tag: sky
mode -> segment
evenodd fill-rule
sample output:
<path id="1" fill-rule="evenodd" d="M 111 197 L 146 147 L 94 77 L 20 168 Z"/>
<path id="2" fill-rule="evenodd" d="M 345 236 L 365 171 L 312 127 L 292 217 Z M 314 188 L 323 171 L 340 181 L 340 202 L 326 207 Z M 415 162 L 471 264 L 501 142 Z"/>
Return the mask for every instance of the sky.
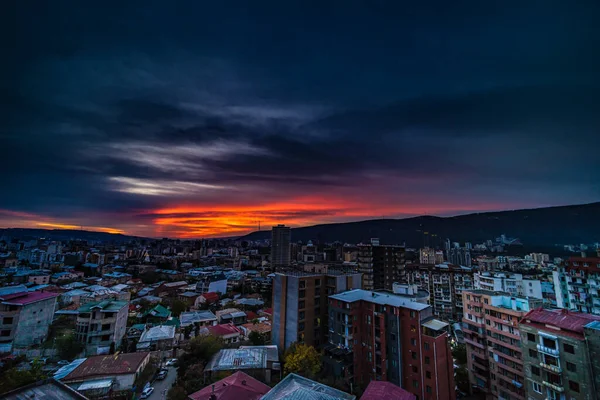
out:
<path id="1" fill-rule="evenodd" d="M 0 227 L 80 228 L 155 237 L 193 238 L 240 235 L 279 223 L 297 226 L 378 218 L 400 218 L 424 214 L 445 216 L 476 212 L 596 202 L 600 199 L 600 25 L 599 1 L 466 1 L 462 2 L 328 1 L 114 1 L 94 2 L 42 0 L 32 7 L 24 1 L 10 2 L 2 14 L 3 59 L 0 70 Z"/>

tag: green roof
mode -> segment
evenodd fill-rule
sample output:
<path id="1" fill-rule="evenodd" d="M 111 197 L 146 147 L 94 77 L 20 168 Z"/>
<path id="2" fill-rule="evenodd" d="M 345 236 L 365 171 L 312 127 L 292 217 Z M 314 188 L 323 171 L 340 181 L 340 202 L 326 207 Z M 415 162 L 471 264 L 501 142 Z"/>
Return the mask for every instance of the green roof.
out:
<path id="1" fill-rule="evenodd" d="M 177 328 L 179 328 L 181 324 L 179 318 L 174 317 L 166 321 L 163 325 L 169 326 L 173 325 Z"/>
<path id="2" fill-rule="evenodd" d="M 171 311 L 169 310 L 165 307 L 160 304 L 158 304 L 153 308 L 148 311 L 147 311 L 145 315 L 148 316 L 159 318 L 167 318 L 171 315 Z"/>
<path id="3" fill-rule="evenodd" d="M 103 311 L 110 312 L 117 312 L 128 305 L 128 302 L 118 301 L 105 300 L 100 302 L 88 303 L 80 307 L 78 310 L 81 313 L 89 312 L 95 308 L 99 308 Z"/>

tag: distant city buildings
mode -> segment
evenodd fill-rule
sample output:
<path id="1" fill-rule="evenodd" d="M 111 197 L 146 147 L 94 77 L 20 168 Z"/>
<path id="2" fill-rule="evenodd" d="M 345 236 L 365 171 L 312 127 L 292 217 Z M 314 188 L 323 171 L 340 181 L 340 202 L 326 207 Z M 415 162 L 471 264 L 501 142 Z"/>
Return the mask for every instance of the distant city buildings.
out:
<path id="1" fill-rule="evenodd" d="M 600 315 L 600 253 L 598 257 L 572 257 L 567 260 L 564 266 L 560 266 L 552 273 L 556 297 L 556 304 L 559 308 L 563 308 L 596 315 Z"/>
<path id="2" fill-rule="evenodd" d="M 274 267 L 286 267 L 290 265 L 290 256 L 291 228 L 284 225 L 278 225 L 272 227 L 271 248 L 271 265 Z"/>
<path id="3" fill-rule="evenodd" d="M 495 273 L 491 272 L 480 272 L 474 274 L 474 287 L 477 289 L 481 289 L 493 291 L 500 291 L 507 292 L 515 296 L 523 296 L 541 299 L 543 298 L 542 287 L 542 281 L 535 279 L 525 279 L 522 274 L 504 273 L 499 272 Z"/>
<path id="4" fill-rule="evenodd" d="M 394 245 L 380 245 L 379 239 L 371 239 L 371 244 L 358 244 L 358 270 L 362 275 L 362 287 L 367 290 L 384 289 L 392 291 L 394 282 L 403 282 L 404 278 L 405 260 L 405 247 Z"/>

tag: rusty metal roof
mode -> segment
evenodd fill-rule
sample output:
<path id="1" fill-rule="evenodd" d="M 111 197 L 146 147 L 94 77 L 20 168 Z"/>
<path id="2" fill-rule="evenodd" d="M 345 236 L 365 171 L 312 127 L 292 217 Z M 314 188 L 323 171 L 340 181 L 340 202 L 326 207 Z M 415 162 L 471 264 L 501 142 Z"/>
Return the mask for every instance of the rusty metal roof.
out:
<path id="1" fill-rule="evenodd" d="M 526 314 L 521 321 L 521 324 L 526 324 L 530 322 L 540 324 L 555 326 L 563 330 L 579 333 L 583 334 L 584 326 L 593 321 L 600 321 L 600 316 L 593 315 L 585 313 L 574 312 L 564 309 L 552 310 L 540 309 L 535 309 Z"/>

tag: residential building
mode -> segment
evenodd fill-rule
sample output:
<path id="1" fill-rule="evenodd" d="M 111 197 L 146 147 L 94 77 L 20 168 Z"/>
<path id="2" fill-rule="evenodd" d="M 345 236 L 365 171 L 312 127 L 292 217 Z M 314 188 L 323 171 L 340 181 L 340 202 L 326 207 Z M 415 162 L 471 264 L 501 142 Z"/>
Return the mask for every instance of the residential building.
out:
<path id="1" fill-rule="evenodd" d="M 48 272 L 38 271 L 32 271 L 29 275 L 27 279 L 28 282 L 31 283 L 38 285 L 49 284 L 50 282 L 50 277 L 52 275 Z"/>
<path id="2" fill-rule="evenodd" d="M 90 397 L 101 398 L 119 398 L 120 396 L 129 398 L 136 380 L 142 373 L 150 361 L 150 352 L 138 352 L 110 355 L 104 355 L 88 357 L 65 376 L 60 379 L 63 383 L 85 395 L 89 393 Z"/>
<path id="3" fill-rule="evenodd" d="M 24 386 L 18 388 L 2 395 L 3 400 L 23 400 L 27 399 L 68 400 L 88 400 L 88 398 L 66 385 L 54 379 L 47 379 Z"/>
<path id="4" fill-rule="evenodd" d="M 463 266 L 470 267 L 472 266 L 472 261 L 471 256 L 470 249 L 463 247 L 464 248 L 458 247 L 458 243 L 454 243 L 454 246 L 450 248 L 447 254 L 447 261 L 450 263 Z"/>
<path id="5" fill-rule="evenodd" d="M 128 315 L 128 303 L 119 301 L 104 301 L 97 303 L 88 303 L 82 306 L 78 310 L 79 314 L 77 318 L 76 335 L 78 340 L 86 346 L 86 354 L 104 354 L 109 352 L 111 344 L 118 348 L 126 332 L 127 319 Z"/>
<path id="6" fill-rule="evenodd" d="M 206 310 L 204 311 L 199 311 L 181 312 L 180 317 L 181 327 L 186 327 L 191 325 L 199 324 L 202 328 L 202 326 L 217 325 L 217 317 L 210 311 Z"/>
<path id="7" fill-rule="evenodd" d="M 526 379 L 525 386 L 528 399 L 535 400 L 553 399 L 578 400 L 600 400 L 600 361 L 599 357 L 600 343 L 600 316 L 563 310 L 534 309 L 525 315 L 519 325 Z"/>
<path id="8" fill-rule="evenodd" d="M 268 356 L 268 349 L 261 346 L 245 346 L 247 347 L 234 349 L 222 349 L 214 355 L 204 368 L 205 372 L 236 371 L 242 370 L 247 374 L 253 377 L 261 380 L 267 383 L 271 383 L 271 371 L 268 366 L 267 360 Z"/>
<path id="9" fill-rule="evenodd" d="M 462 294 L 464 290 L 468 290 L 473 288 L 473 272 L 472 268 L 446 263 L 434 265 L 428 264 L 408 264 L 406 267 L 406 282 L 412 285 L 416 285 L 421 289 L 429 292 L 429 303 L 433 309 L 433 315 L 446 321 L 457 322 L 462 320 L 463 307 Z"/>
<path id="10" fill-rule="evenodd" d="M 534 308 L 542 305 L 542 299 L 515 297 L 508 293 L 476 289 L 463 292 L 464 313 L 463 322 L 464 339 L 467 349 L 469 377 L 472 386 L 498 398 L 509 400 L 525 400 L 523 357 L 520 341 L 518 322 L 525 314 Z"/>
<path id="11" fill-rule="evenodd" d="M 575 311 L 588 313 L 596 315 L 600 315 L 600 257 L 571 257 L 566 261 L 564 266 L 558 267 L 556 271 L 553 271 L 553 279 L 556 296 L 557 307 L 569 309 Z"/>
<path id="12" fill-rule="evenodd" d="M 519 296 L 532 297 L 541 299 L 543 298 L 542 283 L 539 279 L 525 279 L 522 274 L 515 273 L 493 272 L 479 272 L 474 274 L 475 289 L 481 289 L 486 290 L 507 292 L 515 296 Z"/>
<path id="13" fill-rule="evenodd" d="M 443 251 L 427 247 L 420 249 L 419 253 L 420 263 L 423 264 L 442 264 L 444 261 L 444 256 Z"/>
<path id="14" fill-rule="evenodd" d="M 136 347 L 137 351 L 162 351 L 171 349 L 173 347 L 175 340 L 175 335 L 176 327 L 171 325 L 159 325 L 144 330 Z"/>
<path id="15" fill-rule="evenodd" d="M 416 396 L 402 388 L 389 382 L 381 381 L 371 381 L 364 392 L 360 399 L 363 400 L 387 400 L 391 399 L 398 400 L 416 400 Z"/>
<path id="16" fill-rule="evenodd" d="M 362 287 L 366 290 L 384 289 L 392 291 L 393 282 L 403 282 L 405 263 L 405 246 L 392 245 L 379 245 L 379 239 L 371 239 L 371 244 L 358 244 L 358 269 L 362 276 Z"/>
<path id="17" fill-rule="evenodd" d="M 20 285 L 12 287 L 0 288 L 0 347 L 4 353 L 16 348 L 27 348 L 33 345 L 43 343 L 47 337 L 49 327 L 53 320 L 58 294 L 47 292 L 28 292 L 25 286 Z"/>
<path id="18" fill-rule="evenodd" d="M 356 387 L 364 388 L 373 380 L 390 382 L 401 387 L 422 399 L 449 400 L 456 399 L 453 364 L 449 338 L 449 324 L 434 318 L 431 306 L 411 301 L 399 296 L 385 292 L 376 292 L 357 289 L 329 296 L 329 330 L 328 345 L 324 347 L 325 355 L 323 359 L 326 373 Z"/>
<path id="19" fill-rule="evenodd" d="M 430 299 L 430 295 L 428 291 L 420 289 L 417 284 L 407 284 L 393 283 L 393 293 L 400 296 L 406 297 L 407 299 L 425 304 L 429 304 Z"/>
<path id="20" fill-rule="evenodd" d="M 196 285 L 196 292 L 201 293 L 216 293 L 225 294 L 227 291 L 227 277 L 221 272 L 215 273 L 205 274 L 199 277 L 199 279 Z"/>
<path id="21" fill-rule="evenodd" d="M 241 325 L 247 322 L 247 317 L 246 313 L 236 308 L 227 308 L 229 309 L 220 310 L 216 311 L 216 316 L 219 324 L 224 324 L 231 323 L 235 325 Z"/>
<path id="22" fill-rule="evenodd" d="M 201 328 L 200 333 L 202 335 L 209 335 L 219 337 L 223 339 L 225 343 L 229 344 L 234 343 L 240 342 L 243 337 L 243 331 L 239 328 L 232 324 L 221 324 L 217 325 L 212 325 Z"/>
<path id="23" fill-rule="evenodd" d="M 272 388 L 242 371 L 237 371 L 231 375 L 208 386 L 196 392 L 189 395 L 188 398 L 192 400 L 212 400 L 216 399 L 223 400 L 259 400 Z"/>
<path id="24" fill-rule="evenodd" d="M 256 332 L 261 335 L 261 336 L 265 341 L 265 343 L 271 343 L 271 336 L 272 326 L 270 322 L 266 321 L 261 322 L 249 322 L 240 326 L 240 327 L 244 333 L 246 338 L 248 338 L 252 332 Z"/>
<path id="25" fill-rule="evenodd" d="M 327 307 L 327 296 L 344 291 L 361 287 L 361 275 L 357 273 L 336 272 L 330 269 L 327 274 L 316 274 L 297 271 L 284 273 L 276 273 L 273 282 L 273 295 L 272 342 L 284 351 L 294 342 L 302 342 L 317 347 L 325 343 L 327 331 L 326 325 L 328 312 Z"/>
<path id="26" fill-rule="evenodd" d="M 284 225 L 278 225 L 272 227 L 271 250 L 271 265 L 274 267 L 286 267 L 290 265 L 290 250 L 291 232 L 291 228 Z"/>
<path id="27" fill-rule="evenodd" d="M 290 373 L 280 382 L 271 389 L 267 394 L 263 396 L 261 400 L 302 400 L 306 399 L 319 400 L 355 400 L 356 396 L 343 392 L 339 390 L 301 376 L 294 373 Z"/>

